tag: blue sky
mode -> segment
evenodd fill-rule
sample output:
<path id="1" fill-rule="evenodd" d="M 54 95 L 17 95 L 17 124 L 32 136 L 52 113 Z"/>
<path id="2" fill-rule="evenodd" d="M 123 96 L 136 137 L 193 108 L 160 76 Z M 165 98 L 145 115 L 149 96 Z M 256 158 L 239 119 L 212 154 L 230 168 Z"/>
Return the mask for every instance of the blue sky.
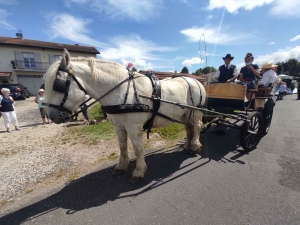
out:
<path id="1" fill-rule="evenodd" d="M 76 44 L 95 46 L 101 53 L 100 58 L 116 61 L 125 65 L 130 61 L 139 69 L 153 69 L 157 71 L 180 71 L 185 65 L 192 72 L 207 65 L 217 67 L 223 63 L 222 57 L 230 52 L 235 58 L 232 63 L 239 66 L 243 65 L 243 59 L 247 52 L 252 52 L 258 65 L 267 62 L 287 61 L 290 57 L 300 59 L 300 0 L 294 0 L 156 0 L 41 0 L 0 0 L 0 36 L 14 37 L 17 29 L 22 29 L 24 38 L 70 44 Z M 204 36 L 206 43 L 207 62 L 204 51 Z M 202 38 L 199 50 L 199 38 L 203 34 Z"/>

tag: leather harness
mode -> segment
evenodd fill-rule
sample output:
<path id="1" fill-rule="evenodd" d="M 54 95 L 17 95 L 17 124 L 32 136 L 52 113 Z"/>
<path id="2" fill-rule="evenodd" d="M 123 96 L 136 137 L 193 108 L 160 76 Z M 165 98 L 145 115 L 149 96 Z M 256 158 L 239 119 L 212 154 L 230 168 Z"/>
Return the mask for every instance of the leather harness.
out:
<path id="1" fill-rule="evenodd" d="M 124 103 L 119 105 L 102 106 L 103 111 L 108 114 L 132 113 L 137 112 L 151 112 L 152 114 L 151 118 L 144 124 L 143 129 L 147 131 L 147 137 L 149 140 L 149 134 L 151 131 L 155 117 L 158 116 L 171 121 L 183 124 L 188 124 L 175 119 L 158 112 L 160 108 L 161 90 L 161 86 L 159 80 L 156 76 L 151 70 L 147 71 L 145 75 L 150 79 L 153 89 L 151 99 L 153 102 L 153 109 L 151 109 L 149 105 L 143 104 L 140 103 L 139 95 L 138 95 L 135 83 L 135 79 L 133 71 L 128 70 L 129 76 L 107 92 L 99 98 L 87 106 L 89 107 L 99 101 L 127 81 L 127 90 L 125 94 Z M 74 74 L 73 70 L 69 68 L 65 69 L 59 67 L 57 74 L 59 71 L 66 72 L 68 75 L 67 80 L 55 79 L 53 85 L 53 90 L 64 94 L 63 100 L 60 105 L 48 104 L 48 106 L 59 109 L 60 118 L 64 121 L 70 117 L 78 115 L 82 110 L 77 111 L 76 113 L 72 114 L 71 110 L 64 107 L 68 95 L 71 78 L 75 81 L 80 89 L 86 94 L 87 92 L 82 86 L 79 82 Z M 127 99 L 129 92 L 129 88 L 132 80 L 133 85 L 134 93 L 136 100 L 136 104 L 127 104 Z M 191 87 L 189 83 L 185 77 L 181 77 L 188 83 L 189 86 L 192 104 L 195 106 L 194 101 L 192 96 Z M 198 84 L 200 92 L 200 103 L 195 107 L 201 107 L 202 98 L 200 85 L 196 82 Z M 64 112 L 68 112 L 71 116 L 67 117 Z M 82 105 L 91 99 L 91 98 L 80 104 Z M 190 117 L 193 111 L 191 110 Z"/>

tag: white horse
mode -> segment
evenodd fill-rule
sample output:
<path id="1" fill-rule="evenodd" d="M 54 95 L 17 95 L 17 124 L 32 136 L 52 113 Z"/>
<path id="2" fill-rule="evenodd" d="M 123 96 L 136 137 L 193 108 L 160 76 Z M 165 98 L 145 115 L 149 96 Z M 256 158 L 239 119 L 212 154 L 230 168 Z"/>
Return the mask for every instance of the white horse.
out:
<path id="1" fill-rule="evenodd" d="M 57 62 L 50 66 L 45 76 L 45 82 L 46 90 L 45 94 L 48 104 L 60 105 L 65 94 L 53 90 L 53 86 L 54 80 L 58 77 L 63 80 L 66 80 L 68 76 L 67 72 L 59 72 L 58 69 L 67 71 L 68 69 L 72 70 L 78 81 L 91 97 L 97 99 L 128 77 L 128 71 L 124 65 L 113 62 L 91 58 L 71 58 L 67 50 L 65 48 L 61 62 Z M 132 174 L 132 181 L 134 182 L 144 177 L 147 167 L 144 157 L 143 146 L 143 126 L 152 116 L 152 112 L 133 112 L 135 113 L 108 114 L 108 118 L 113 125 L 119 141 L 120 153 L 119 161 L 112 174 L 120 174 L 125 173 L 129 164 L 129 160 L 127 144 L 127 135 L 131 140 L 136 158 L 136 167 Z M 206 97 L 205 89 L 201 83 L 191 78 L 182 78 L 177 78 L 160 81 L 161 87 L 161 98 L 174 102 L 190 105 L 192 105 L 191 94 L 195 105 L 204 104 Z M 190 109 L 175 106 L 161 102 L 159 112 L 184 123 L 187 135 L 187 141 L 184 147 L 184 151 L 196 153 L 200 150 L 201 144 L 199 138 L 202 122 L 202 114 L 198 109 L 191 113 Z M 64 108 L 70 111 L 75 111 L 81 103 L 85 93 L 79 89 L 79 85 L 71 78 L 67 99 L 64 104 Z M 123 104 L 127 87 L 127 82 L 125 82 L 99 101 L 103 106 Z M 138 94 L 146 96 L 151 96 L 153 90 L 150 79 L 144 75 L 135 72 L 134 76 Z M 60 116 L 57 108 L 48 107 L 48 114 L 51 120 L 58 124 L 64 122 Z M 156 115 L 153 125 L 153 128 L 168 126 L 173 122 Z M 133 105 L 136 101 L 131 81 L 127 103 Z M 153 104 L 152 100 L 141 98 L 139 103 L 149 105 L 151 109 Z"/>

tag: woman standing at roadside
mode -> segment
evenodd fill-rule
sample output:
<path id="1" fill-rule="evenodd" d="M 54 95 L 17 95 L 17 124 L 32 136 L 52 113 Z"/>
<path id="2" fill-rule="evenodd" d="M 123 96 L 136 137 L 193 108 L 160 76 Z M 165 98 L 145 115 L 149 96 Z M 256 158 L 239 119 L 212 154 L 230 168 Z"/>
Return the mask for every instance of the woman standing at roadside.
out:
<path id="1" fill-rule="evenodd" d="M 6 88 L 1 88 L 2 96 L 0 94 L 0 109 L 1 115 L 2 115 L 4 120 L 4 124 L 7 130 L 7 132 L 11 132 L 10 127 L 10 122 L 11 120 L 15 127 L 15 130 L 20 130 L 19 126 L 18 128 L 18 123 L 16 115 L 13 104 L 14 102 L 14 101 L 10 95 L 10 90 Z"/>
<path id="2" fill-rule="evenodd" d="M 38 105 L 42 119 L 43 120 L 43 124 L 45 124 L 45 118 L 47 118 L 48 122 L 48 124 L 50 124 L 50 120 L 46 111 L 45 110 L 45 106 L 42 104 L 45 102 L 44 93 L 44 89 L 39 89 L 38 93 L 39 93 L 37 97 L 36 95 L 35 101 Z"/>

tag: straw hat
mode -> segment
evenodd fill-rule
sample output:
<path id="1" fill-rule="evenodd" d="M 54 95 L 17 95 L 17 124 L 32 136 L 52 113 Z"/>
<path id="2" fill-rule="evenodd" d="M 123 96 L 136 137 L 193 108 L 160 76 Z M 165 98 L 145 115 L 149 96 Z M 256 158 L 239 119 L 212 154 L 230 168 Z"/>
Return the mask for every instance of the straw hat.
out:
<path id="1" fill-rule="evenodd" d="M 270 63 L 265 63 L 267 64 L 263 64 L 261 68 L 262 69 L 271 69 L 278 66 L 279 65 L 277 65 Z"/>
<path id="2" fill-rule="evenodd" d="M 43 92 L 44 92 L 44 89 L 39 89 L 38 93 Z"/>

